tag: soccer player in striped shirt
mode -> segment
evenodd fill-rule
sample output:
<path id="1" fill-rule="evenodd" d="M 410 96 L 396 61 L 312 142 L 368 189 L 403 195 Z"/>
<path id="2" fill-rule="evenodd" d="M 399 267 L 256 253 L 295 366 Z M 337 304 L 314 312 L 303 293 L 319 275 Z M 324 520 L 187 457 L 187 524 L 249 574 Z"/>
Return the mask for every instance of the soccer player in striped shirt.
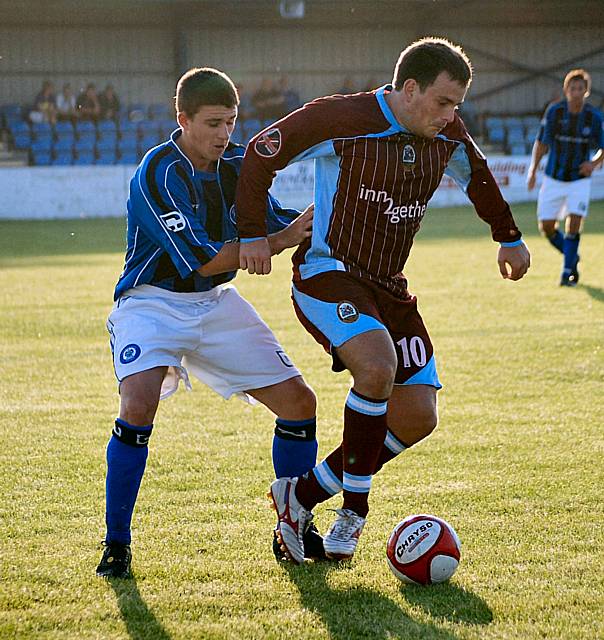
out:
<path id="1" fill-rule="evenodd" d="M 233 396 L 263 404 L 277 416 L 273 442 L 273 460 L 277 477 L 306 473 L 316 463 L 316 398 L 262 319 L 229 282 L 235 277 L 239 262 L 237 235 L 232 208 L 244 149 L 229 142 L 237 118 L 238 94 L 229 77 L 214 69 L 191 69 L 178 82 L 176 100 L 178 128 L 167 141 L 147 152 L 130 183 L 126 263 L 115 290 L 115 303 L 108 322 L 114 366 L 120 392 L 120 410 L 107 449 L 105 549 L 96 573 L 102 576 L 127 577 L 130 570 L 131 519 L 146 463 L 149 442 L 159 401 L 176 391 L 181 379 L 188 388 L 190 373 L 226 399 Z M 283 209 L 271 195 L 264 197 L 263 217 L 270 229 L 270 252 L 275 254 L 309 237 L 312 213 Z M 305 531 L 307 552 L 319 557 L 324 555 L 320 536 L 310 525 Z M 278 543 L 272 547 L 280 560 L 282 553 Z"/>
<path id="2" fill-rule="evenodd" d="M 549 106 L 544 115 L 539 133 L 533 147 L 532 160 L 528 171 L 527 184 L 529 191 L 535 187 L 537 169 L 542 158 L 547 154 L 548 158 L 543 181 L 538 195 L 537 214 L 540 229 L 554 247 L 563 254 L 563 265 L 560 280 L 560 286 L 576 286 L 579 281 L 579 242 L 584 220 L 588 214 L 592 172 L 604 163 L 604 134 L 602 113 L 586 102 L 591 86 L 591 77 L 584 69 L 573 69 L 566 75 L 563 86 L 565 98 Z M 558 222 L 565 218 L 565 234 L 559 230 Z M 592 156 L 594 148 L 597 152 Z"/>
<path id="3" fill-rule="evenodd" d="M 324 540 L 325 551 L 331 558 L 344 559 L 353 555 L 368 512 L 368 498 L 373 476 L 382 465 L 425 437 L 437 426 L 436 392 L 439 386 L 432 344 L 402 271 L 431 197 L 445 172 L 453 177 L 466 192 L 480 217 L 490 225 L 493 239 L 500 243 L 498 260 L 501 276 L 515 281 L 523 277 L 530 265 L 529 253 L 481 152 L 468 134 L 456 111 L 471 83 L 471 65 L 461 49 L 442 39 L 424 38 L 402 51 L 395 70 L 393 84 L 368 92 L 317 99 L 274 124 L 253 139 L 247 149 L 236 195 L 241 267 L 258 274 L 270 272 L 270 253 L 262 206 L 275 172 L 298 160 L 315 159 L 315 207 L 312 236 L 295 252 L 293 294 L 295 310 L 302 324 L 332 356 L 334 371 L 350 370 L 354 382 L 346 401 L 342 444 L 308 474 L 291 480 L 281 479 L 271 485 L 272 498 L 278 513 L 281 542 L 294 563 L 304 556 L 302 532 L 316 504 L 343 490 L 343 505 Z"/>

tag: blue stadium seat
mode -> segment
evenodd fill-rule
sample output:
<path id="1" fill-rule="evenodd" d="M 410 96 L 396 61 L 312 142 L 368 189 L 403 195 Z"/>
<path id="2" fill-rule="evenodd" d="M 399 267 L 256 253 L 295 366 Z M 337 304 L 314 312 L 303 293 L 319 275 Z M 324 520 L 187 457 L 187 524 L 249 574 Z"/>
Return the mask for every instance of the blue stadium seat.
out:
<path id="1" fill-rule="evenodd" d="M 55 124 L 54 129 L 55 138 L 74 138 L 74 128 L 71 122 L 67 121 L 60 121 Z"/>
<path id="2" fill-rule="evenodd" d="M 108 151 L 115 151 L 116 147 L 116 140 L 109 137 L 105 138 L 98 138 L 96 145 L 96 149 L 97 153 Z"/>
<path id="3" fill-rule="evenodd" d="M 90 150 L 83 149 L 76 152 L 74 159 L 74 165 L 89 165 L 94 164 L 95 158 L 94 152 L 91 148 Z"/>
<path id="4" fill-rule="evenodd" d="M 31 154 L 32 164 L 39 166 L 45 166 L 50 164 L 52 159 L 50 149 L 46 150 L 36 150 L 32 149 Z"/>
<path id="5" fill-rule="evenodd" d="M 138 132 L 141 137 L 149 136 L 153 135 L 157 137 L 161 137 L 161 126 L 159 121 L 155 120 L 143 120 L 138 123 Z"/>
<path id="6" fill-rule="evenodd" d="M 75 128 L 76 133 L 78 141 L 87 141 L 93 143 L 96 139 L 96 128 L 93 122 L 84 120 L 76 123 Z"/>
<path id="7" fill-rule="evenodd" d="M 94 154 L 95 141 L 94 139 L 85 137 L 80 139 L 76 140 L 74 144 L 74 149 L 77 155 L 79 155 L 82 153 L 89 154 Z"/>
<path id="8" fill-rule="evenodd" d="M 73 153 L 71 149 L 59 150 L 55 150 L 52 160 L 52 165 L 62 166 L 69 165 L 73 164 Z"/>
<path id="9" fill-rule="evenodd" d="M 231 136 L 231 141 L 236 144 L 246 144 L 244 137 L 243 127 L 237 123 L 233 132 Z"/>
<path id="10" fill-rule="evenodd" d="M 158 121 L 162 138 L 165 139 L 169 138 L 169 137 L 174 130 L 178 128 L 178 123 L 173 119 L 166 118 Z"/>
<path id="11" fill-rule="evenodd" d="M 97 144 L 101 143 L 115 147 L 117 140 L 117 130 L 99 130 L 97 138 Z"/>
<path id="12" fill-rule="evenodd" d="M 173 116 L 174 110 L 169 106 L 165 104 L 161 103 L 162 104 L 153 104 L 149 105 L 148 112 L 148 117 L 155 120 L 160 120 L 169 119 Z"/>
<path id="13" fill-rule="evenodd" d="M 127 153 L 131 152 L 135 154 L 137 153 L 138 140 L 135 136 L 127 136 L 119 140 L 117 144 L 117 149 L 119 154 Z"/>
<path id="14" fill-rule="evenodd" d="M 137 136 L 138 132 L 138 124 L 126 118 L 120 119 L 119 124 L 119 132 L 122 137 L 127 133 L 131 133 Z"/>
<path id="15" fill-rule="evenodd" d="M 32 137 L 34 141 L 40 141 L 45 140 L 52 141 L 53 137 L 53 133 L 52 128 L 50 124 L 46 122 L 32 124 Z"/>
<path id="16" fill-rule="evenodd" d="M 525 141 L 533 144 L 540 130 L 540 124 L 538 123 L 535 125 L 528 125 L 526 129 Z"/>
<path id="17" fill-rule="evenodd" d="M 157 134 L 147 134 L 142 137 L 139 142 L 139 151 L 142 154 L 146 153 L 149 149 L 156 146 L 162 142 L 161 137 Z"/>
<path id="18" fill-rule="evenodd" d="M 511 144 L 510 149 L 510 154 L 513 155 L 525 155 L 526 153 L 526 148 L 525 144 L 523 142 L 519 143 Z"/>
<path id="19" fill-rule="evenodd" d="M 114 120 L 106 119 L 101 121 L 97 123 L 97 130 L 99 133 L 108 131 L 113 132 L 117 132 L 117 126 Z"/>
<path id="20" fill-rule="evenodd" d="M 72 153 L 74 144 L 74 138 L 62 137 L 56 139 L 53 145 L 53 150 L 55 153 L 69 151 L 70 155 Z"/>
<path id="21" fill-rule="evenodd" d="M 140 157 L 135 148 L 134 150 L 125 150 L 118 154 L 118 162 L 121 164 L 138 164 Z"/>
<path id="22" fill-rule="evenodd" d="M 40 152 L 38 153 L 46 152 L 50 153 L 52 146 L 52 138 L 42 137 L 32 142 L 31 147 L 32 152 Z"/>
<path id="23" fill-rule="evenodd" d="M 520 143 L 524 144 L 525 139 L 525 135 L 522 127 L 514 127 L 508 129 L 507 136 L 507 141 L 509 145 Z"/>
<path id="24" fill-rule="evenodd" d="M 115 148 L 110 149 L 98 150 L 96 162 L 97 165 L 111 165 L 116 163 L 117 159 Z"/>
<path id="25" fill-rule="evenodd" d="M 20 149 L 25 149 L 30 147 L 32 140 L 32 135 L 28 123 L 20 120 L 11 122 L 8 125 L 8 129 L 12 137 L 15 148 Z"/>
<path id="26" fill-rule="evenodd" d="M 253 118 L 243 122 L 243 126 L 244 138 L 246 143 L 258 132 L 263 129 L 263 124 L 259 119 Z"/>

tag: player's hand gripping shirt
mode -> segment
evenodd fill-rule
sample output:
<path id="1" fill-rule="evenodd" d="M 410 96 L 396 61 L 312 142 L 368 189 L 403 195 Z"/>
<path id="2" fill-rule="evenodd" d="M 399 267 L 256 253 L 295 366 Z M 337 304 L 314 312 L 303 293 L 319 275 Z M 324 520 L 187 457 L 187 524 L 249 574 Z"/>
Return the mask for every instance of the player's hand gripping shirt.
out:
<path id="1" fill-rule="evenodd" d="M 589 160 L 593 149 L 604 148 L 604 135 L 602 114 L 594 107 L 587 102 L 579 113 L 571 113 L 568 109 L 568 102 L 564 100 L 550 106 L 545 112 L 537 139 L 549 147 L 548 158 L 545 172 L 549 177 L 561 181 L 574 181 L 586 177 L 579 173 L 579 168 L 582 163 Z"/>
<path id="2" fill-rule="evenodd" d="M 174 141 L 182 134 L 180 129 L 172 134 L 170 140 L 152 149 L 146 154 L 131 180 L 127 212 L 128 227 L 126 261 L 114 293 L 115 300 L 126 290 L 144 284 L 149 284 L 175 292 L 193 292 L 206 291 L 235 277 L 235 271 L 208 277 L 203 276 L 196 270 L 216 256 L 224 243 L 237 239 L 234 208 L 235 189 L 243 157 L 243 147 L 230 144 L 220 160 L 216 173 L 198 171 Z M 276 198 L 264 195 L 263 222 L 272 233 L 284 228 L 300 213 L 295 210 L 282 208 Z"/>
<path id="3" fill-rule="evenodd" d="M 430 199 L 445 172 L 451 176 L 468 195 L 480 217 L 490 225 L 493 239 L 502 242 L 516 241 L 521 235 L 486 163 L 458 116 L 434 140 L 415 136 L 398 123 L 385 100 L 385 94 L 393 89 L 388 85 L 373 92 L 344 96 L 339 95 L 318 99 L 287 116 L 256 136 L 249 144 L 237 189 L 237 223 L 241 238 L 263 237 L 267 232 L 263 214 L 266 194 L 276 171 L 291 163 L 307 159 L 315 159 L 314 216 L 312 238 L 301 245 L 295 256 L 295 277 L 304 279 L 325 271 L 342 270 L 379 282 L 398 293 L 405 291 L 406 284 L 401 274 Z"/>

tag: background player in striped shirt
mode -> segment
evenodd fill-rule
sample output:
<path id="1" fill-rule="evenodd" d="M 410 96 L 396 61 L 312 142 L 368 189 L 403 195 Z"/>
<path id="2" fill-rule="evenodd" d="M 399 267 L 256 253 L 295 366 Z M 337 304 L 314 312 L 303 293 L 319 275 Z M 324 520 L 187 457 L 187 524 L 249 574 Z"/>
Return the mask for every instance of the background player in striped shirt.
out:
<path id="1" fill-rule="evenodd" d="M 192 69 L 179 80 L 175 97 L 179 127 L 168 141 L 148 151 L 131 181 L 128 205 L 128 242 L 125 266 L 115 289 L 115 304 L 108 321 L 115 370 L 120 386 L 120 409 L 107 450 L 106 507 L 106 547 L 96 573 L 102 576 L 127 577 L 130 567 L 131 517 L 146 464 L 148 444 L 159 400 L 175 392 L 181 379 L 189 387 L 189 372 L 225 398 L 235 395 L 264 404 L 277 416 L 273 446 L 273 459 L 277 476 L 302 474 L 316 463 L 316 399 L 272 333 L 248 302 L 228 283 L 235 276 L 239 261 L 237 235 L 232 208 L 244 148 L 228 143 L 237 118 L 238 94 L 229 77 L 214 69 Z M 272 234 L 269 239 L 272 255 L 297 244 L 309 235 L 313 211 L 303 213 L 282 208 L 272 196 L 264 196 L 263 217 Z M 307 529 L 307 552 L 320 556 L 324 554 L 318 532 Z M 278 558 L 282 553 L 277 543 L 273 545 Z"/>
<path id="2" fill-rule="evenodd" d="M 479 216 L 490 225 L 493 239 L 500 243 L 498 262 L 503 278 L 520 280 L 529 267 L 530 255 L 484 159 L 455 111 L 466 95 L 473 71 L 463 51 L 445 40 L 429 38 L 414 43 L 401 53 L 391 85 L 356 95 L 337 95 L 312 101 L 259 134 L 248 146 L 237 190 L 237 206 L 241 267 L 258 274 L 270 272 L 270 251 L 262 205 L 275 172 L 290 163 L 309 158 L 315 159 L 315 208 L 312 236 L 301 245 L 294 256 L 294 307 L 304 327 L 332 354 L 334 371 L 350 370 L 354 383 L 346 401 L 342 444 L 312 471 L 301 478 L 281 479 L 270 486 L 278 516 L 280 535 L 291 560 L 301 562 L 305 553 L 302 533 L 316 504 L 343 490 L 343 505 L 323 542 L 328 556 L 342 560 L 353 555 L 369 509 L 368 498 L 373 475 L 387 462 L 428 435 L 437 423 L 436 392 L 439 386 L 432 344 L 402 271 L 430 199 L 445 172 L 452 176 L 471 199 Z"/>
<path id="3" fill-rule="evenodd" d="M 588 213 L 592 172 L 604 162 L 604 135 L 602 114 L 593 106 L 585 102 L 590 93 L 591 85 L 591 76 L 584 69 L 573 69 L 566 75 L 563 86 L 565 99 L 550 105 L 545 112 L 539 133 L 533 148 L 531 164 L 528 171 L 527 184 L 529 191 L 535 187 L 537 169 L 542 158 L 549 154 L 544 177 L 538 196 L 537 215 L 540 229 L 554 247 L 563 254 L 563 266 L 560 281 L 560 286 L 577 286 L 579 279 L 578 265 L 579 261 L 578 247 L 584 219 Z M 565 220 L 565 234 L 558 229 L 559 220 Z M 593 148 L 598 150 L 592 157 Z"/>

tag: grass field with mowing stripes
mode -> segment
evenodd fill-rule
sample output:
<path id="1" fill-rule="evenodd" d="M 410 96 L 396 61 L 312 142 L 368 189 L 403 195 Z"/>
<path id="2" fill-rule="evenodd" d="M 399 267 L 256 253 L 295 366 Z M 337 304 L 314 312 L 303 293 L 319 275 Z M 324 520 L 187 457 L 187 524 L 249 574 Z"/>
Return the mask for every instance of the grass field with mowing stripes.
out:
<path id="1" fill-rule="evenodd" d="M 515 206 L 515 215 L 533 255 L 533 265 L 523 282 L 502 281 L 488 229 L 469 208 L 430 210 L 405 270 L 434 343 L 441 382 L 439 427 L 433 435 L 386 467 L 374 480 L 369 518 L 353 563 L 279 566 L 269 550 L 274 516 L 264 495 L 273 476 L 270 455 L 273 421 L 266 410 L 223 400 L 198 383 L 191 394 L 181 390 L 161 405 L 133 525 L 134 580 L 108 582 L 94 576 L 103 534 L 105 450 L 118 402 L 104 322 L 110 308 L 114 284 L 123 264 L 124 220 L 0 222 L 0 354 L 4 363 L 0 388 L 0 523 L 0 638 L 70 639 L 171 639 L 422 640 L 595 639 L 604 637 L 604 434 L 604 203 L 594 203 L 581 242 L 581 284 L 574 290 L 557 286 L 561 260 L 547 242 L 535 234 L 534 205 Z M 270 277 L 237 276 L 236 285 L 265 318 L 319 396 L 319 456 L 324 457 L 341 439 L 343 405 L 350 383 L 348 374 L 331 374 L 329 358 L 296 321 L 289 300 L 290 260 L 280 255 Z M 462 562 L 451 583 L 428 588 L 399 585 L 385 563 L 385 545 L 392 527 L 407 514 L 435 513 L 452 523 L 462 540 Z M 316 524 L 324 531 L 340 502 L 336 498 L 317 509 Z"/>

